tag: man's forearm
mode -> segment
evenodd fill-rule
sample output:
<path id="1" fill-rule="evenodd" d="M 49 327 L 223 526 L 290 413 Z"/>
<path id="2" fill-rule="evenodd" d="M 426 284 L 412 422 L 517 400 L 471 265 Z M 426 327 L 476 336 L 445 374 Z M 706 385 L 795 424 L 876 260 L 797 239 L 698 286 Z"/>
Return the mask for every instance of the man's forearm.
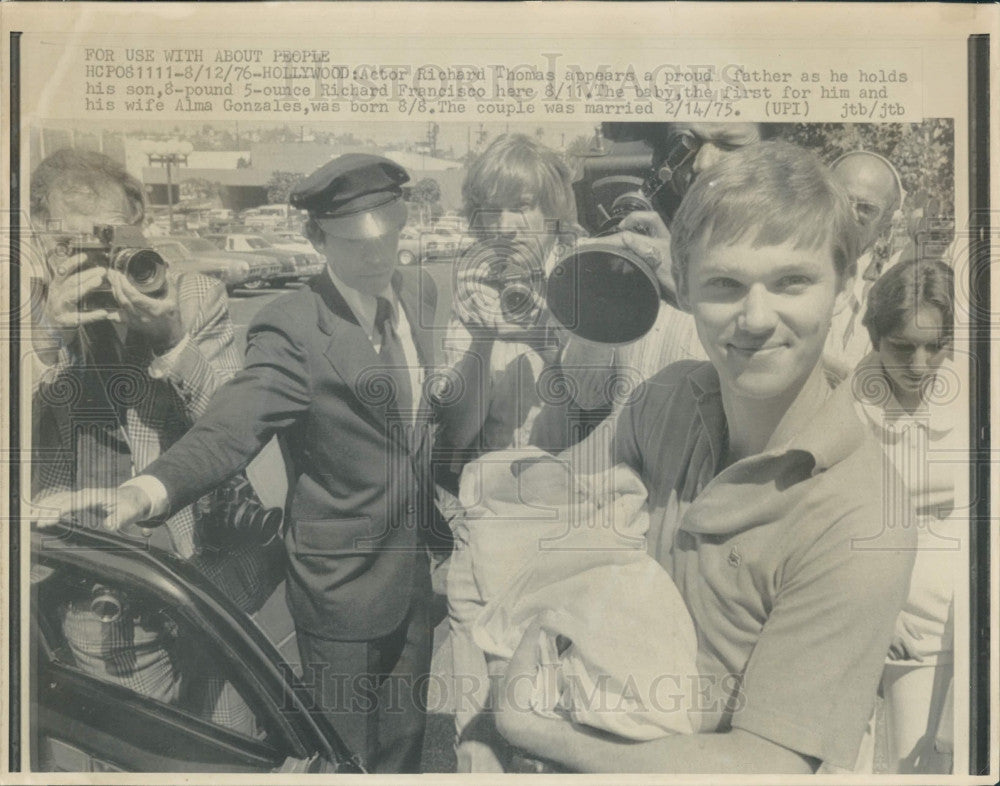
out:
<path id="1" fill-rule="evenodd" d="M 552 761 L 577 772 L 737 773 L 812 773 L 815 768 L 808 758 L 756 735 L 737 729 L 727 733 L 713 733 L 670 736 L 643 742 L 628 741 L 563 721 L 541 717 L 524 710 L 514 731 L 501 725 L 509 741 L 535 756 Z"/>

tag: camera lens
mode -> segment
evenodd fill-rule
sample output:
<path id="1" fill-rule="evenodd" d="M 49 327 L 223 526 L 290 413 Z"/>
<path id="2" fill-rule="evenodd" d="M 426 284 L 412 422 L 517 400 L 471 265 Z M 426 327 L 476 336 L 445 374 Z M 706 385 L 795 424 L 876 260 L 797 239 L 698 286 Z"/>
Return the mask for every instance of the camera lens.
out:
<path id="1" fill-rule="evenodd" d="M 263 511 L 263 519 L 260 532 L 262 539 L 265 537 L 269 540 L 279 531 L 283 515 L 281 508 L 268 508 Z"/>
<path id="2" fill-rule="evenodd" d="M 104 623 L 111 623 L 116 621 L 121 617 L 123 606 L 121 599 L 116 591 L 103 585 L 95 585 L 92 590 L 90 607 L 92 612 Z"/>
<path id="3" fill-rule="evenodd" d="M 124 273 L 132 285 L 144 294 L 151 294 L 161 290 L 165 282 L 166 263 L 158 253 L 151 249 L 125 249 L 116 256 L 114 267 Z"/>
<path id="4" fill-rule="evenodd" d="M 513 319 L 528 316 L 532 305 L 532 288 L 521 281 L 515 281 L 506 285 L 501 292 L 500 296 L 501 308 L 505 316 Z"/>

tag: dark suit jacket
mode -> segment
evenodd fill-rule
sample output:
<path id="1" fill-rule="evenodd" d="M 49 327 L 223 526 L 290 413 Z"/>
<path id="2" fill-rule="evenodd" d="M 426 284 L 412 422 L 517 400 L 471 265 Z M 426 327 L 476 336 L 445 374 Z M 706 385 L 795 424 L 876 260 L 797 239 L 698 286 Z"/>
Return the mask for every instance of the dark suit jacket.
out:
<path id="1" fill-rule="evenodd" d="M 184 505 L 246 465 L 275 433 L 281 436 L 291 478 L 285 537 L 288 562 L 288 603 L 299 630 L 335 640 L 375 639 L 399 627 L 415 591 L 426 584 L 423 535 L 437 523 L 430 463 L 430 409 L 422 404 L 416 431 L 385 401 L 385 370 L 370 341 L 328 276 L 323 274 L 302 289 L 272 302 L 259 312 L 249 328 L 245 369 L 217 393 L 205 415 L 181 441 L 147 469 L 167 487 L 171 509 Z M 398 273 L 394 283 L 424 366 L 431 362 L 430 329 L 437 295 L 431 279 L 406 269 Z"/>

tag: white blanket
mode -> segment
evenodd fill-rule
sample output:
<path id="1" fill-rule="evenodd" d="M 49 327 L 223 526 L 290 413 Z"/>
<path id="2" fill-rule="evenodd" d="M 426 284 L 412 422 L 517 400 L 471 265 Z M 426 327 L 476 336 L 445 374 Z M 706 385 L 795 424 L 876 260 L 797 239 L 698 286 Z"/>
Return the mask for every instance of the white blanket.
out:
<path id="1" fill-rule="evenodd" d="M 684 603 L 668 574 L 645 551 L 644 535 L 648 527 L 643 482 L 623 465 L 602 476 L 575 477 L 552 456 L 539 451 L 502 451 L 485 455 L 465 468 L 459 489 L 470 526 L 470 548 L 476 549 L 476 578 L 488 603 L 472 631 L 477 644 L 490 656 L 509 659 L 533 620 L 541 619 L 544 630 L 539 642 L 541 663 L 532 707 L 543 715 L 558 715 L 629 739 L 640 740 L 693 731 L 688 716 L 690 686 L 695 676 L 696 635 Z"/>

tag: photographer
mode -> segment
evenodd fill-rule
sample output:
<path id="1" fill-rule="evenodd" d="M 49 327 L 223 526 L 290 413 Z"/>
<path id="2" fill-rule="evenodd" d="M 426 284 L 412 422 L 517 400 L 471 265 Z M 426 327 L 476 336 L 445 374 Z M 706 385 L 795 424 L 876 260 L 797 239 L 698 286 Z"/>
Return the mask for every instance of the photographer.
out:
<path id="1" fill-rule="evenodd" d="M 472 231 L 480 241 L 463 255 L 457 270 L 455 310 L 445 342 L 446 363 L 466 383 L 465 396 L 442 413 L 443 427 L 439 438 L 446 446 L 483 451 L 528 444 L 558 451 L 581 437 L 569 434 L 562 425 L 567 413 L 581 424 L 605 417 L 608 403 L 604 387 L 610 372 L 611 350 L 571 339 L 566 332 L 552 325 L 536 285 L 548 272 L 555 258 L 571 249 L 583 230 L 576 224 L 576 208 L 567 167 L 557 154 L 521 134 L 499 136 L 470 168 L 463 185 L 463 198 Z M 512 308 L 503 282 L 494 280 L 498 260 L 525 291 Z M 557 372 L 570 375 L 565 396 L 545 396 L 542 387 L 553 383 Z M 538 418 L 544 407 L 554 402 L 569 409 L 556 417 Z"/>
<path id="2" fill-rule="evenodd" d="M 653 148 L 652 165 L 654 170 L 670 172 L 669 180 L 653 199 L 656 211 L 637 211 L 626 216 L 619 225 L 622 240 L 632 251 L 641 256 L 656 270 L 661 286 L 668 297 L 673 298 L 675 288 L 670 272 L 670 235 L 666 222 L 671 219 L 688 189 L 701 172 L 738 149 L 759 143 L 765 136 L 765 127 L 757 123 L 679 122 L 673 123 L 640 124 L 639 134 Z M 690 315 L 666 302 L 662 302 L 656 323 L 644 338 L 618 350 L 617 359 L 622 373 L 629 375 L 633 387 L 672 363 L 682 360 L 703 360 L 707 358 L 695 332 L 694 322 Z M 604 133 L 613 140 L 627 141 L 635 135 L 629 124 L 604 123 Z"/>
<path id="3" fill-rule="evenodd" d="M 115 250 L 103 248 L 94 228 L 107 225 L 112 236 L 126 235 L 139 242 L 144 209 L 142 185 L 116 162 L 97 152 L 63 149 L 42 160 L 31 180 L 31 217 L 37 233 L 39 259 L 34 286 L 42 297 L 33 332 L 32 493 L 39 509 L 34 518 L 43 525 L 53 494 L 116 486 L 143 469 L 178 439 L 203 412 L 215 390 L 241 366 L 222 285 L 200 275 L 175 275 L 151 262 L 143 270 L 127 265 L 115 270 Z M 67 590 L 60 607 L 62 631 L 79 666 L 99 677 L 170 704 L 179 702 L 182 694 L 201 704 L 196 709 L 214 721 L 238 728 L 250 724 L 249 710 L 223 680 L 195 674 L 186 686 L 175 664 L 178 647 L 159 613 L 134 607 L 110 622 L 93 612 L 88 592 Z M 215 518 L 209 505 L 187 506 L 153 530 L 127 529 L 123 534 L 189 559 L 237 604 L 247 609 L 266 598 L 272 587 L 273 562 L 260 547 L 244 546 L 222 552 L 203 547 Z M 160 288 L 143 293 L 151 281 Z"/>
<path id="4" fill-rule="evenodd" d="M 555 258 L 569 250 L 579 233 L 569 170 L 557 154 L 522 134 L 499 136 L 470 168 L 462 188 L 465 207 L 473 230 L 481 235 L 478 245 L 466 251 L 458 266 L 454 316 L 446 339 L 445 356 L 452 372 L 463 384 L 464 395 L 441 411 L 440 445 L 457 450 L 465 462 L 485 452 L 532 445 L 555 453 L 578 441 L 609 414 L 608 384 L 613 372 L 613 350 L 569 339 L 550 325 L 538 291 L 525 282 L 542 278 Z M 502 771 L 511 765 L 485 709 L 489 694 L 486 659 L 472 639 L 471 626 L 485 602 L 476 579 L 476 554 L 489 561 L 504 558 L 477 541 L 462 512 L 451 521 L 457 546 L 448 572 L 448 598 L 458 702 L 456 713 L 458 771 Z M 507 264 L 507 274 L 525 288 L 519 299 L 512 296 L 493 267 Z"/>

